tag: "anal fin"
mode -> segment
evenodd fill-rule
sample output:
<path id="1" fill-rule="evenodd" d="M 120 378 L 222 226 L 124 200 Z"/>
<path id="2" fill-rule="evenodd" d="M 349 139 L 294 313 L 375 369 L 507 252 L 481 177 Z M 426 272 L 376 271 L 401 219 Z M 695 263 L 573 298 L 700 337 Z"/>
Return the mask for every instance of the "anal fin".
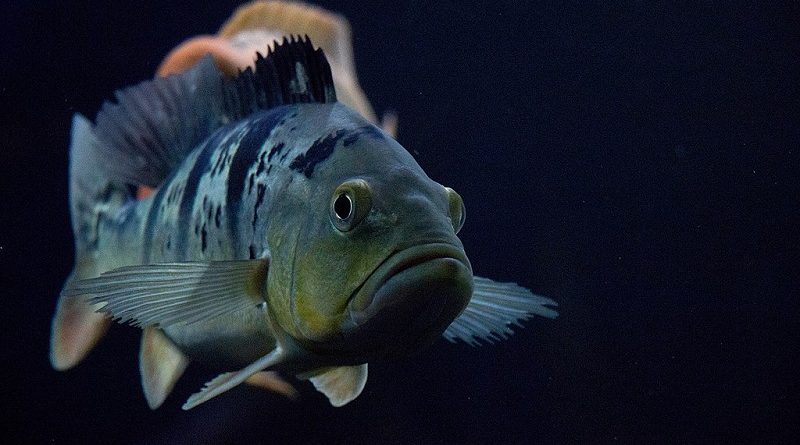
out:
<path id="1" fill-rule="evenodd" d="M 185 370 L 189 360 L 157 327 L 146 327 L 143 332 L 140 350 L 140 370 L 144 394 L 150 408 L 155 409 L 159 407 L 170 393 Z"/>

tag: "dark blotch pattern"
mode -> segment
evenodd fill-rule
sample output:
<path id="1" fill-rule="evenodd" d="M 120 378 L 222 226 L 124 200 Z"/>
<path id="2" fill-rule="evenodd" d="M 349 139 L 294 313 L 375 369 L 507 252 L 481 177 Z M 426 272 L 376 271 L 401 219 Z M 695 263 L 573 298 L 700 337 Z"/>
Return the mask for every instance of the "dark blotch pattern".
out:
<path id="1" fill-rule="evenodd" d="M 247 189 L 248 193 L 252 192 L 248 176 L 248 171 L 258 159 L 259 151 L 263 145 L 267 141 L 273 130 L 286 115 L 291 108 L 279 108 L 270 111 L 253 122 L 247 134 L 242 138 L 238 149 L 230 163 L 226 199 L 226 208 L 231 241 L 233 245 L 234 252 L 240 252 L 238 227 L 237 220 L 239 214 L 242 197 L 245 190 L 245 184 L 248 180 Z"/>
<path id="2" fill-rule="evenodd" d="M 168 186 L 174 176 L 170 176 L 165 182 L 165 184 L 158 188 L 153 198 L 153 200 L 146 219 L 146 225 L 144 231 L 144 239 L 143 252 L 144 258 L 142 259 L 144 263 L 150 263 L 152 244 L 154 238 L 156 222 L 162 211 L 162 206 Z"/>
<path id="3" fill-rule="evenodd" d="M 226 134 L 222 132 L 217 132 L 214 136 L 205 143 L 201 151 L 187 177 L 185 188 L 180 203 L 178 215 L 177 227 L 188 227 L 191 219 L 196 195 L 198 190 L 199 184 L 204 174 L 208 173 L 210 160 L 213 152 L 217 149 L 219 144 Z M 188 236 L 184 233 L 178 236 L 176 250 L 185 260 L 187 240 Z"/>
<path id="4" fill-rule="evenodd" d="M 180 197 L 183 190 L 183 186 L 181 185 L 170 188 L 170 192 L 166 198 L 167 205 L 170 205 L 177 201 L 178 197 Z M 169 187 L 165 184 L 158 188 L 161 190 Z"/>
<path id="5" fill-rule="evenodd" d="M 356 130 L 352 131 L 348 136 L 344 138 L 342 142 L 345 147 L 349 146 L 356 142 L 363 136 L 378 140 L 382 140 L 384 137 L 383 133 L 376 127 L 371 125 L 361 127 Z"/>
<path id="6" fill-rule="evenodd" d="M 267 162 L 271 162 L 273 157 L 274 156 L 280 154 L 284 147 L 285 147 L 285 143 L 281 142 L 273 146 L 270 150 L 267 158 Z"/>
<path id="7" fill-rule="evenodd" d="M 259 158 L 259 161 L 255 175 L 256 176 L 258 176 L 265 170 L 266 166 L 266 162 L 264 158 L 265 158 L 266 152 L 262 152 L 262 153 Z"/>
<path id="8" fill-rule="evenodd" d="M 292 162 L 289 167 L 293 170 L 303 173 L 308 178 L 312 178 L 315 167 L 320 163 L 327 159 L 333 152 L 338 141 L 348 133 L 347 130 L 341 129 L 323 138 L 316 140 L 306 152 L 297 156 Z"/>
<path id="9" fill-rule="evenodd" d="M 215 176 L 221 173 L 223 169 L 230 157 L 230 151 L 231 145 L 226 145 L 223 152 L 218 156 L 217 160 L 211 170 L 211 176 Z"/>
<path id="10" fill-rule="evenodd" d="M 353 130 L 347 130 L 343 129 L 318 140 L 314 142 L 310 148 L 304 153 L 297 156 L 290 165 L 291 169 L 302 173 L 308 178 L 312 178 L 314 170 L 318 164 L 326 160 L 333 152 L 337 143 L 341 138 L 344 148 L 352 145 L 359 140 L 362 136 L 380 140 L 385 139 L 383 134 L 376 126 L 364 126 Z"/>
<path id="11" fill-rule="evenodd" d="M 258 209 L 263 202 L 266 190 L 266 185 L 259 183 L 257 187 L 257 197 L 253 211 L 252 226 L 255 231 L 255 229 L 258 217 Z"/>

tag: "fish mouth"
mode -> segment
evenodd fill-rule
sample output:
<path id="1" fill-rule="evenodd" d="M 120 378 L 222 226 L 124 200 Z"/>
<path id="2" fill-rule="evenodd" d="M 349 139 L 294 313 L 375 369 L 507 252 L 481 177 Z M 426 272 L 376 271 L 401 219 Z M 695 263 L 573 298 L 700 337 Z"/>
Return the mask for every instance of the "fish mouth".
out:
<path id="1" fill-rule="evenodd" d="M 347 306 L 347 317 L 342 330 L 363 340 L 380 350 L 379 356 L 407 355 L 427 343 L 432 343 L 463 310 L 471 298 L 473 287 L 471 266 L 461 247 L 452 244 L 437 242 L 418 245 L 395 251 L 378 266 L 360 287 L 355 290 Z"/>

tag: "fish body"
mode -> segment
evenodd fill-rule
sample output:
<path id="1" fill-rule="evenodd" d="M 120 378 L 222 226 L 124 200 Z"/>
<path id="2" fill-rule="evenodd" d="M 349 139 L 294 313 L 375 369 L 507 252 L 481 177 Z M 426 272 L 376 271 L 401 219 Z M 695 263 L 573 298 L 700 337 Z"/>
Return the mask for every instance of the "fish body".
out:
<path id="1" fill-rule="evenodd" d="M 144 328 L 140 359 L 143 388 L 150 407 L 160 406 L 190 361 L 202 362 L 227 370 L 186 402 L 186 410 L 245 382 L 291 395 L 294 391 L 279 374 L 308 379 L 338 407 L 357 397 L 366 382 L 368 361 L 407 356 L 429 345 L 443 334 L 448 340 L 491 341 L 510 334 L 509 324 L 536 314 L 553 317 L 552 302 L 515 285 L 476 277 L 457 234 L 465 219 L 464 203 L 456 192 L 433 181 L 398 142 L 360 113 L 337 101 L 330 68 L 323 53 L 306 40 L 286 39 L 236 78 L 228 78 L 207 58 L 187 72 L 137 85 L 117 93 L 117 104 L 105 104 L 94 124 L 79 115 L 73 121 L 70 194 L 77 263 L 61 294 L 52 327 L 51 360 L 56 369 L 66 369 L 80 361 L 106 331 L 109 316 Z M 151 196 L 137 200 L 136 187 L 153 189 Z"/>
<path id="2" fill-rule="evenodd" d="M 287 213 L 292 221 L 271 224 L 275 203 L 307 201 L 322 193 L 315 179 L 323 175 L 331 185 L 343 182 L 357 173 L 362 180 L 380 179 L 387 183 L 387 173 L 398 172 L 396 188 L 409 188 L 408 181 L 430 181 L 410 155 L 394 140 L 345 105 L 336 104 L 294 104 L 258 112 L 242 120 L 222 127 L 191 152 L 150 198 L 138 201 L 128 201 L 119 213 L 102 218 L 99 251 L 102 256 L 103 269 L 142 264 L 265 258 L 270 253 L 269 240 L 274 239 L 274 245 L 304 243 L 302 214 L 295 214 L 291 205 Z M 196 323 L 172 325 L 163 330 L 191 358 L 239 366 L 249 363 L 274 348 L 275 340 L 261 309 L 255 307 Z M 462 247 L 456 236 L 419 228 L 413 230 L 414 236 Z M 399 213 L 387 207 L 370 217 L 389 226 L 398 223 Z M 390 239 L 383 249 L 387 253 L 413 238 Z M 289 268 L 273 257 L 270 269 Z"/>

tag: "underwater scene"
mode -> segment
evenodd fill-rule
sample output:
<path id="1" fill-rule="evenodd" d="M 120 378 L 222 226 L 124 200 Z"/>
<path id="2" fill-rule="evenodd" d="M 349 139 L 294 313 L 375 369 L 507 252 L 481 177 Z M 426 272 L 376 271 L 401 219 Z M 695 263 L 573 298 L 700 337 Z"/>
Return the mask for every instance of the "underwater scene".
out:
<path id="1" fill-rule="evenodd" d="M 390 2 L 257 0 L 252 2 L 12 2 L 2 16 L 2 200 L 0 250 L 5 301 L 3 443 L 276 444 L 792 443 L 796 440 L 798 291 L 798 122 L 797 5 L 699 2 Z"/>

